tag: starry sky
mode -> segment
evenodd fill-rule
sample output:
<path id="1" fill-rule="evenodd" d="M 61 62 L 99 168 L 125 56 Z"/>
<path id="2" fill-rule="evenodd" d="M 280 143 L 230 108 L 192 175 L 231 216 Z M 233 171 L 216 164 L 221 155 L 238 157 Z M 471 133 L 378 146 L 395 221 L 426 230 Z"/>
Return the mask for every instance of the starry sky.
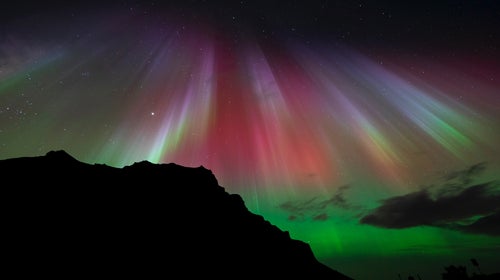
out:
<path id="1" fill-rule="evenodd" d="M 0 159 L 42 155 L 49 151 L 63 149 L 81 161 L 121 167 L 143 160 L 209 168 L 228 192 L 241 194 L 249 210 L 262 216 L 296 238 L 309 243 L 318 260 L 356 279 L 395 279 L 418 275 L 425 279 L 439 279 L 445 265 L 466 265 L 470 273 L 477 271 L 468 260 L 476 257 L 484 273 L 498 272 L 495 262 L 500 258 L 500 175 L 500 6 L 497 1 L 242 1 L 83 1 L 17 1 L 0 11 Z"/>

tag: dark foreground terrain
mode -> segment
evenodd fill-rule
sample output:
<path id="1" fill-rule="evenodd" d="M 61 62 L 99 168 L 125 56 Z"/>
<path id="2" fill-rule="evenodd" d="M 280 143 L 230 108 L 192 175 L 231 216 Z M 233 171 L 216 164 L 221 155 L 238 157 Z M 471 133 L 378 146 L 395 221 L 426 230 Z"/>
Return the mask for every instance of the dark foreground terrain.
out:
<path id="1" fill-rule="evenodd" d="M 262 217 L 248 211 L 239 195 L 227 193 L 218 183 L 211 171 L 202 167 L 190 168 L 172 164 L 154 164 L 144 161 L 123 168 L 86 164 L 75 159 L 63 151 L 48 152 L 45 156 L 8 159 L 0 161 L 2 207 L 4 211 L 2 225 L 3 237 L 4 273 L 14 273 L 18 278 L 29 277 L 71 278 L 76 277 L 129 277 L 143 279 L 153 277 L 169 277 L 178 279 L 214 277 L 237 279 L 253 276 L 266 280 L 270 277 L 284 279 L 288 277 L 310 279 L 351 279 L 317 261 L 307 243 L 289 238 L 289 234 L 272 225 Z"/>

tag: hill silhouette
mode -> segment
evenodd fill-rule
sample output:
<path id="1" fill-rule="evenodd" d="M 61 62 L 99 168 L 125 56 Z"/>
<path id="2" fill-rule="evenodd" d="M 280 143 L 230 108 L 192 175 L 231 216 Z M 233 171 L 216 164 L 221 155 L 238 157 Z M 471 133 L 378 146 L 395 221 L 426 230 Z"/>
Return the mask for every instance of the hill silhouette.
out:
<path id="1" fill-rule="evenodd" d="M 250 213 L 239 195 L 227 193 L 218 183 L 212 172 L 203 167 L 193 168 L 172 164 L 155 164 L 145 161 L 121 168 L 98 164 L 87 164 L 77 160 L 63 151 L 51 151 L 44 156 L 15 158 L 0 160 L 2 179 L 1 195 L 4 201 L 5 219 L 3 226 L 5 267 L 19 277 L 28 276 L 63 278 L 79 276 L 90 277 L 156 277 L 160 276 L 182 278 L 197 277 L 240 278 L 252 276 L 267 278 L 278 278 L 305 276 L 309 279 L 352 279 L 318 262 L 307 243 L 289 238 L 289 234 L 268 222 L 262 216 Z"/>

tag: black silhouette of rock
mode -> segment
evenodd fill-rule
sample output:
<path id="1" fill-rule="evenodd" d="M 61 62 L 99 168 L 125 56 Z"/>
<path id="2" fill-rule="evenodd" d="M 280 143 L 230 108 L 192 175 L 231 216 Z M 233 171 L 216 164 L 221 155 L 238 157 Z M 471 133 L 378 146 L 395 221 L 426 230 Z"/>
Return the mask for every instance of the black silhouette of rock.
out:
<path id="1" fill-rule="evenodd" d="M 2 176 L 1 193 L 4 211 L 2 225 L 3 239 L 4 273 L 10 272 L 18 278 L 31 277 L 69 278 L 80 277 L 104 277 L 108 278 L 129 277 L 139 279 L 162 277 L 181 279 L 211 277 L 238 279 L 250 277 L 271 278 L 303 277 L 307 279 L 352 279 L 318 262 L 308 245 L 302 241 L 291 239 L 288 233 L 271 224 L 262 217 L 248 211 L 239 195 L 227 193 L 218 183 L 212 172 L 203 167 L 191 168 L 173 164 L 154 164 L 144 161 L 120 169 L 100 164 L 87 164 L 79 161 L 62 151 L 54 151 L 38 157 L 26 157 L 0 160 L 0 168 Z"/>

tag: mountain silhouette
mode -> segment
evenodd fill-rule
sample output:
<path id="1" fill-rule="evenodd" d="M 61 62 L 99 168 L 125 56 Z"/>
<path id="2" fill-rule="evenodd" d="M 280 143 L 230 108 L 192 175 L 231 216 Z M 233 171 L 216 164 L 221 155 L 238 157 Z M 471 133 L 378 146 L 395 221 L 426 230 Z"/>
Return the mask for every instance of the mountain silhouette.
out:
<path id="1" fill-rule="evenodd" d="M 288 232 L 281 230 L 260 216 L 250 212 L 239 195 L 227 193 L 218 183 L 211 171 L 201 166 L 197 168 L 186 167 L 175 164 L 154 164 L 147 161 L 138 162 L 122 168 L 116 168 L 101 164 L 88 164 L 79 161 L 63 151 L 50 151 L 45 156 L 23 157 L 0 160 L 2 179 L 1 195 L 4 206 L 3 236 L 4 272 L 10 272 L 19 277 L 48 276 L 54 278 L 83 277 L 173 277 L 183 279 L 193 277 L 245 278 L 250 276 L 266 278 L 305 277 L 309 279 L 352 279 L 321 263 L 314 256 L 308 244 L 291 238 Z"/>

